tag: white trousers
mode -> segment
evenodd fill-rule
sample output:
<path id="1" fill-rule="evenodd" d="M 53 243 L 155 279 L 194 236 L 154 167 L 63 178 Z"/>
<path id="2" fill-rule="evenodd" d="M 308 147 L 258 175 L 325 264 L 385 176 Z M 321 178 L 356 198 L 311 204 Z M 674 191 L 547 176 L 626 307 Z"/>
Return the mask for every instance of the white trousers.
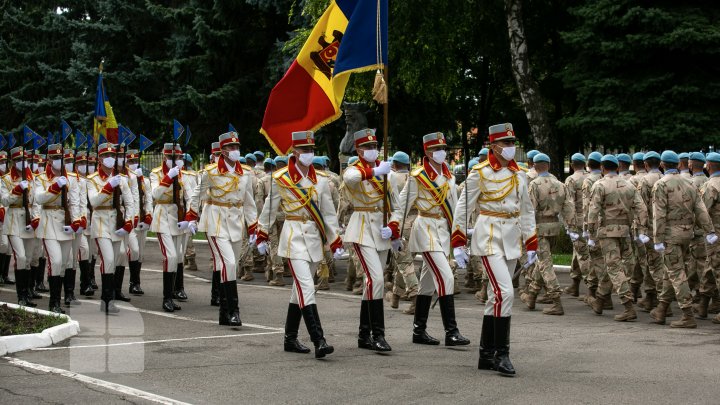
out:
<path id="1" fill-rule="evenodd" d="M 176 272 L 178 261 L 181 260 L 182 251 L 181 248 L 183 235 L 172 235 L 165 233 L 159 233 L 157 236 L 163 258 L 163 272 Z"/>
<path id="2" fill-rule="evenodd" d="M 422 252 L 423 262 L 420 275 L 419 284 L 419 288 L 418 295 L 432 296 L 436 290 L 439 297 L 454 294 L 454 277 L 447 258 L 443 252 L 434 252 Z"/>
<path id="3" fill-rule="evenodd" d="M 357 254 L 358 260 L 364 273 L 363 300 L 374 300 L 383 298 L 384 286 L 383 272 L 388 253 L 388 250 L 379 251 L 372 247 L 353 243 L 353 248 Z"/>
<path id="4" fill-rule="evenodd" d="M 135 230 L 131 235 L 130 242 L 129 241 L 130 249 L 130 261 L 138 261 L 142 262 L 144 258 L 144 250 L 146 243 L 147 235 L 147 231 L 139 231 Z"/>
<path id="5" fill-rule="evenodd" d="M 211 249 L 214 271 L 220 271 L 221 282 L 226 282 L 236 280 L 237 276 L 237 264 L 245 250 L 247 241 L 243 239 L 237 242 L 231 242 L 231 240 L 214 237 L 209 237 L 209 245 Z M 178 250 L 179 255 L 185 253 Z"/>
<path id="6" fill-rule="evenodd" d="M 3 234 L 1 235 L 0 236 L 0 254 L 11 254 L 11 251 L 7 235 Z"/>
<path id="7" fill-rule="evenodd" d="M 76 266 L 77 262 L 82 261 L 86 261 L 90 259 L 90 247 L 88 241 L 88 237 L 77 233 L 73 243 L 73 253 L 74 257 L 73 264 L 73 268 L 77 267 Z"/>
<path id="8" fill-rule="evenodd" d="M 301 309 L 308 305 L 315 304 L 315 288 L 313 278 L 320 262 L 313 262 L 297 259 L 288 259 L 288 266 L 291 272 L 293 280 L 293 284 L 291 292 L 290 303 L 299 305 Z"/>
<path id="9" fill-rule="evenodd" d="M 95 241 L 100 261 L 100 270 L 101 274 L 114 274 L 117 263 L 117 259 L 120 254 L 121 241 L 113 241 L 109 238 L 97 238 Z"/>
<path id="10" fill-rule="evenodd" d="M 515 269 L 517 259 L 511 260 L 506 260 L 504 256 L 495 255 L 489 256 L 480 256 L 483 264 L 486 270 L 489 281 L 488 286 L 488 298 L 485 309 L 484 315 L 489 315 L 497 317 L 507 317 L 511 316 L 514 293 L 512 281 L 512 273 Z"/>
<path id="11" fill-rule="evenodd" d="M 39 264 L 39 260 L 40 258 L 45 256 L 45 253 L 42 244 L 39 239 L 36 239 L 36 243 L 33 244 L 33 247 L 31 251 L 29 261 L 30 259 L 30 265 L 33 266 L 38 266 Z"/>
<path id="12" fill-rule="evenodd" d="M 49 239 L 43 239 L 42 244 L 47 260 L 47 270 L 48 276 L 65 276 L 65 269 L 71 268 L 72 262 L 72 250 L 73 240 L 65 240 L 61 241 Z"/>
<path id="13" fill-rule="evenodd" d="M 14 235 L 9 235 L 8 239 L 12 252 L 13 257 L 15 264 L 15 271 L 21 270 L 26 270 L 30 268 L 30 260 L 28 260 L 28 256 L 34 251 L 37 244 L 37 239 L 24 239 Z"/>

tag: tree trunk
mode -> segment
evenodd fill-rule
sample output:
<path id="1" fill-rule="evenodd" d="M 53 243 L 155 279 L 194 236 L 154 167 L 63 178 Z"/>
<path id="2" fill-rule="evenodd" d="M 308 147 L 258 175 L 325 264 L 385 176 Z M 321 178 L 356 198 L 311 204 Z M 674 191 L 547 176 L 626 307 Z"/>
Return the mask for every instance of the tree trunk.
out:
<path id="1" fill-rule="evenodd" d="M 522 16 L 522 0 L 505 0 L 505 8 L 510 44 L 511 64 L 513 73 L 532 134 L 537 149 L 549 154 L 558 167 L 561 161 L 557 161 L 556 146 L 552 134 L 552 130 L 545 107 L 545 103 L 539 91 L 539 85 L 532 76 Z"/>

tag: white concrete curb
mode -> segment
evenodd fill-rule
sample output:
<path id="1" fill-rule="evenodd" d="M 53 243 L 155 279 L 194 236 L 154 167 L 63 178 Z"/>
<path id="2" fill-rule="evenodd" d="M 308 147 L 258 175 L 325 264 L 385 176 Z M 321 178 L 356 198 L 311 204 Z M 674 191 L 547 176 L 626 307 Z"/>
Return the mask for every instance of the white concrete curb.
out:
<path id="1" fill-rule="evenodd" d="M 68 316 L 60 314 L 59 316 L 67 318 L 69 322 L 46 329 L 39 333 L 7 336 L 0 337 L 0 356 L 7 354 L 35 348 L 51 346 L 78 334 L 80 331 L 79 323 Z M 26 307 L 22 307 L 25 311 L 47 315 L 53 315 L 57 316 L 57 314 L 48 311 L 35 308 Z M 0 300 L 0 305 L 6 304 L 11 308 L 22 308 L 16 304 L 1 302 Z"/>

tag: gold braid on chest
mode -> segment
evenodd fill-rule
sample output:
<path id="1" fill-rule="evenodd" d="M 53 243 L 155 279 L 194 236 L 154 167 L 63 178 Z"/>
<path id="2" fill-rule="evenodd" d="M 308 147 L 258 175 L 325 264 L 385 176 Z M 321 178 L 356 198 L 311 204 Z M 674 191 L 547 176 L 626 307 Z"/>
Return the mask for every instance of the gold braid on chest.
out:
<path id="1" fill-rule="evenodd" d="M 372 189 L 371 192 L 366 191 L 363 185 L 364 181 L 358 184 L 357 191 L 353 190 L 349 190 L 352 199 L 364 204 L 373 204 L 383 200 L 383 192 L 376 190 L 374 186 L 371 185 Z M 381 191 L 383 187 L 382 182 L 371 179 L 372 180 L 365 180 L 369 182 L 374 182 Z M 361 199 L 356 196 L 356 192 L 361 195 L 363 195 L 366 199 Z"/>
<path id="2" fill-rule="evenodd" d="M 495 202 L 500 201 L 507 197 L 513 190 L 517 189 L 519 182 L 517 177 L 514 173 L 507 177 L 500 179 L 491 179 L 486 177 L 480 169 L 478 172 L 481 179 L 478 186 L 481 194 L 478 200 L 480 202 Z M 498 189 L 494 190 L 489 190 L 485 185 L 486 182 L 493 183 L 498 185 Z"/>
<path id="3" fill-rule="evenodd" d="M 423 201 L 427 203 L 432 207 L 440 206 L 446 199 L 450 188 L 448 183 L 446 182 L 441 185 L 442 186 L 434 187 L 430 185 L 426 186 L 420 182 L 418 182 L 421 186 L 421 188 L 428 191 L 425 193 L 418 193 L 417 199 Z M 427 195 L 428 197 L 424 196 Z"/>
<path id="4" fill-rule="evenodd" d="M 208 190 L 208 195 L 212 198 L 219 198 L 223 197 L 229 193 L 233 192 L 238 190 L 239 180 L 239 176 L 232 176 L 230 181 L 222 185 L 214 181 L 212 177 L 226 177 L 222 174 L 215 174 L 208 172 L 208 177 L 211 186 Z"/>
<path id="5" fill-rule="evenodd" d="M 282 198 L 282 209 L 287 213 L 295 212 L 305 207 L 313 201 L 313 197 L 317 195 L 314 185 L 306 187 L 302 187 L 295 185 L 287 185 L 277 181 L 275 182 L 284 190 L 280 194 Z M 297 190 L 294 192 L 291 190 Z M 296 204 L 296 207 L 292 206 Z"/>

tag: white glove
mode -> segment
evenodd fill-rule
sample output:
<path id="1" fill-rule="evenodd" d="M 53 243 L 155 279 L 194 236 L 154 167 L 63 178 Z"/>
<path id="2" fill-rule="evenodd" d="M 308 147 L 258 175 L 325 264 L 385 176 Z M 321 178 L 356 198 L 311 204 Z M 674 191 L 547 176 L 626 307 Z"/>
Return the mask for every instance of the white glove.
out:
<path id="1" fill-rule="evenodd" d="M 386 226 L 381 228 L 381 237 L 383 240 L 387 240 L 391 238 L 392 236 L 392 229 Z"/>
<path id="2" fill-rule="evenodd" d="M 591 239 L 588 239 L 587 241 L 587 245 L 590 247 L 595 247 L 596 245 L 595 241 Z"/>
<path id="3" fill-rule="evenodd" d="M 648 243 L 650 240 L 650 239 L 647 235 L 643 234 L 639 234 L 637 240 L 644 244 Z"/>
<path id="4" fill-rule="evenodd" d="M 458 267 L 462 268 L 466 268 L 469 261 L 469 258 L 467 254 L 464 249 L 465 248 L 459 247 L 457 247 L 453 249 L 453 255 L 457 264 L 458 264 Z"/>
<path id="5" fill-rule="evenodd" d="M 135 175 L 139 177 L 143 176 L 143 172 L 141 168 L 137 168 L 135 171 Z"/>
<path id="6" fill-rule="evenodd" d="M 398 239 L 392 240 L 391 243 L 392 249 L 397 252 L 401 250 L 402 246 L 402 241 L 399 237 Z"/>
<path id="7" fill-rule="evenodd" d="M 391 163 L 386 161 L 381 161 L 379 165 L 377 167 L 373 168 L 373 176 L 380 176 L 388 174 L 391 170 Z"/>
<path id="8" fill-rule="evenodd" d="M 116 175 L 116 176 L 111 177 L 108 182 L 109 182 L 112 188 L 116 188 L 120 183 L 121 181 L 121 177 L 120 175 Z"/>
<path id="9" fill-rule="evenodd" d="M 20 186 L 22 190 L 26 190 L 28 188 L 28 184 L 29 184 L 27 180 L 23 180 L 19 182 L 19 186 Z"/>
<path id="10" fill-rule="evenodd" d="M 177 177 L 180 171 L 180 168 L 176 166 L 175 166 L 170 169 L 169 169 L 167 174 L 169 177 L 175 179 L 173 178 Z"/>
<path id="11" fill-rule="evenodd" d="M 345 251 L 343 248 L 339 248 L 334 251 L 333 256 L 335 260 L 338 260 L 344 255 Z"/>
<path id="12" fill-rule="evenodd" d="M 588 240 L 589 238 L 589 233 L 587 231 L 583 231 L 582 234 L 583 239 Z"/>
<path id="13" fill-rule="evenodd" d="M 128 235 L 128 233 L 124 228 L 120 228 L 114 232 L 116 236 L 123 237 L 127 235 Z"/>
<path id="14" fill-rule="evenodd" d="M 250 236 L 249 234 L 248 244 L 250 245 L 254 245 L 256 244 L 257 236 L 256 234 L 251 234 Z"/>
<path id="15" fill-rule="evenodd" d="M 137 230 L 142 231 L 148 230 L 149 228 L 148 224 L 147 224 L 144 222 L 139 222 L 136 228 Z"/>
<path id="16" fill-rule="evenodd" d="M 188 224 L 188 228 L 191 232 L 194 235 L 197 231 L 197 222 L 195 221 L 190 221 Z"/>
<path id="17" fill-rule="evenodd" d="M 470 228 L 466 230 L 466 234 L 469 238 L 470 237 L 474 234 L 474 228 Z"/>
<path id="18" fill-rule="evenodd" d="M 32 232 L 33 230 L 32 226 L 30 225 L 26 225 L 25 230 L 28 231 Z"/>
<path id="19" fill-rule="evenodd" d="M 71 234 L 75 232 L 74 231 L 71 226 L 69 226 L 65 225 L 64 227 L 63 225 L 63 232 L 67 234 Z"/>
<path id="20" fill-rule="evenodd" d="M 188 228 L 189 221 L 179 221 L 177 224 L 179 230 L 184 230 Z"/>
<path id="21" fill-rule="evenodd" d="M 85 228 L 81 227 L 80 228 L 79 226 L 77 231 L 75 231 L 75 233 L 79 234 L 83 234 L 81 233 L 83 232 Z"/>
<path id="22" fill-rule="evenodd" d="M 68 181 L 66 177 L 65 176 L 61 176 L 56 178 L 55 183 L 61 188 L 67 185 Z"/>
<path id="23" fill-rule="evenodd" d="M 714 244 L 718 241 L 718 237 L 715 233 L 711 233 L 706 236 L 706 240 L 708 244 Z"/>
<path id="24" fill-rule="evenodd" d="M 528 252 L 527 250 L 527 255 L 528 259 L 527 264 L 530 265 L 531 265 L 537 261 L 537 255 L 536 251 L 530 250 Z"/>
<path id="25" fill-rule="evenodd" d="M 665 251 L 665 247 L 664 243 L 655 243 L 654 246 L 654 250 L 658 252 L 663 252 Z"/>
<path id="26" fill-rule="evenodd" d="M 257 248 L 258 252 L 262 255 L 267 255 L 268 253 L 268 246 L 266 242 L 262 242 L 258 244 L 257 243 Z"/>
<path id="27" fill-rule="evenodd" d="M 580 236 L 579 234 L 572 232 L 568 232 L 568 236 L 569 236 L 572 242 L 574 242 L 578 240 Z"/>

